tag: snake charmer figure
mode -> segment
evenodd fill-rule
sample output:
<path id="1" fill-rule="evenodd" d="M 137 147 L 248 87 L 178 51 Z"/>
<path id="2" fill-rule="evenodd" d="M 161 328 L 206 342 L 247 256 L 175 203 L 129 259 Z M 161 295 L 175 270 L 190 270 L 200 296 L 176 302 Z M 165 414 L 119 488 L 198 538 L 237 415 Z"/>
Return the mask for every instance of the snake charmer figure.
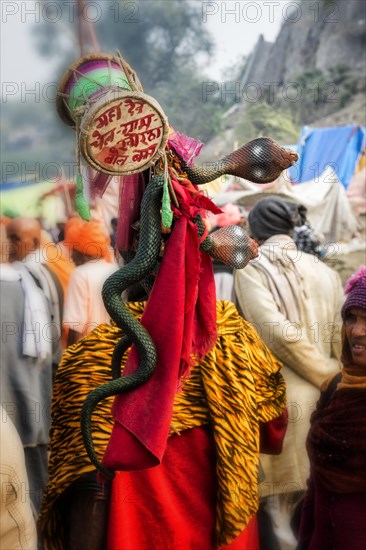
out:
<path id="1" fill-rule="evenodd" d="M 78 60 L 67 72 L 61 85 L 58 109 L 64 121 L 76 128 L 78 161 L 83 157 L 97 172 L 91 190 L 102 195 L 112 175 L 120 175 L 120 210 L 116 243 L 125 264 L 104 283 L 103 300 L 114 324 L 100 326 L 64 353 L 55 383 L 49 484 L 39 524 L 46 548 L 131 549 L 176 549 L 256 548 L 258 538 L 255 517 L 258 504 L 257 488 L 260 444 L 265 452 L 280 452 L 286 423 L 285 388 L 278 363 L 249 324 L 242 320 L 231 302 L 216 302 L 212 257 L 240 269 L 258 254 L 256 245 L 238 225 L 224 227 L 210 235 L 205 211 L 221 212 L 198 188 L 223 174 L 232 174 L 260 183 L 270 182 L 298 158 L 269 138 L 255 139 L 205 170 L 193 164 L 201 144 L 172 130 L 158 102 L 143 93 L 136 75 L 122 58 L 98 54 Z M 145 302 L 122 302 L 121 293 L 139 282 L 148 293 Z M 76 186 L 80 215 L 89 217 L 80 175 Z"/>

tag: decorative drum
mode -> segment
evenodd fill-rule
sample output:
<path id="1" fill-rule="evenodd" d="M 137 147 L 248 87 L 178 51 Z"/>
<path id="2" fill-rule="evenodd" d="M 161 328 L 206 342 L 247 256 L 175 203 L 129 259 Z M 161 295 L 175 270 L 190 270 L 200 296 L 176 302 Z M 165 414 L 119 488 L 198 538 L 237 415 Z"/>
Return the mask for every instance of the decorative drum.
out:
<path id="1" fill-rule="evenodd" d="M 72 65 L 65 74 L 60 84 L 57 105 L 58 113 L 65 123 L 76 128 L 79 147 L 86 161 L 94 168 L 102 172 L 113 175 L 125 175 L 141 172 L 156 162 L 164 152 L 168 137 L 169 127 L 166 117 L 157 101 L 142 92 L 142 87 L 134 71 L 119 57 L 99 53 L 85 56 Z"/>
<path id="2" fill-rule="evenodd" d="M 80 128 L 80 145 L 84 157 L 95 169 L 110 174 L 127 175 L 142 171 L 154 164 L 163 152 L 168 138 L 169 128 L 168 122 L 159 104 L 151 97 L 139 92 L 111 92 L 106 93 L 93 104 L 83 118 Z"/>

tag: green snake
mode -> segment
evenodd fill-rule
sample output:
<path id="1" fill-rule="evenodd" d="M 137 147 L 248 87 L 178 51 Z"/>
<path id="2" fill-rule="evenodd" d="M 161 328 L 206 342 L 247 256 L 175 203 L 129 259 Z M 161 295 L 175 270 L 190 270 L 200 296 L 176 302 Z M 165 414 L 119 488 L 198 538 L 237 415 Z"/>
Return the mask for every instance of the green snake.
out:
<path id="1" fill-rule="evenodd" d="M 108 278 L 104 285 L 102 294 L 106 309 L 119 328 L 123 330 L 125 336 L 117 343 L 113 354 L 111 367 L 113 380 L 91 391 L 83 405 L 81 416 L 81 428 L 86 449 L 92 463 L 106 478 L 114 478 L 114 473 L 106 468 L 99 461 L 93 446 L 91 420 L 94 409 L 99 402 L 108 397 L 127 392 L 145 383 L 153 374 L 157 361 L 157 353 L 154 343 L 145 328 L 136 320 L 123 303 L 121 293 L 131 285 L 144 279 L 153 271 L 158 261 L 161 244 L 161 216 L 160 212 L 164 181 L 164 175 L 154 175 L 148 184 L 142 198 L 140 216 L 141 221 L 139 242 L 136 254 L 130 262 Z M 182 169 L 186 173 L 193 184 L 205 184 L 225 174 L 232 174 L 259 183 L 265 183 L 275 180 L 282 171 L 296 162 L 297 158 L 296 154 L 279 146 L 271 138 L 259 138 L 254 140 L 207 168 L 189 167 L 177 153 Z M 229 264 L 237 268 L 246 265 L 247 261 L 255 256 L 248 236 L 239 228 L 234 229 L 222 228 L 226 240 L 236 240 L 236 262 L 226 256 Z M 135 373 L 124 377 L 120 376 L 121 359 L 131 344 L 135 344 L 140 356 L 140 365 Z M 225 260 L 225 254 L 220 256 L 220 247 L 217 243 L 220 239 L 219 231 L 206 238 L 201 244 L 201 249 L 213 257 Z M 193 221 L 197 222 L 199 235 L 203 235 L 204 227 L 199 216 Z"/>
<path id="2" fill-rule="evenodd" d="M 161 224 L 160 209 L 164 178 L 161 174 L 152 178 L 147 187 L 142 199 L 141 208 L 141 222 L 140 243 L 135 256 L 127 265 L 120 269 L 107 279 L 102 290 L 103 301 L 108 312 L 117 325 L 124 330 L 125 336 L 118 342 L 113 354 L 111 366 L 112 370 L 113 380 L 95 389 L 89 394 L 82 407 L 81 420 L 81 428 L 85 446 L 91 461 L 102 474 L 108 478 L 114 477 L 114 473 L 106 469 L 99 461 L 94 449 L 92 439 L 91 420 L 93 411 L 98 403 L 105 398 L 129 391 L 141 385 L 149 379 L 155 368 L 157 359 L 156 348 L 149 334 L 122 303 L 121 296 L 122 292 L 132 284 L 145 278 L 154 268 L 158 260 L 161 238 Z M 122 356 L 133 341 L 139 353 L 141 361 L 138 371 L 126 377 L 120 377 L 120 368 Z"/>

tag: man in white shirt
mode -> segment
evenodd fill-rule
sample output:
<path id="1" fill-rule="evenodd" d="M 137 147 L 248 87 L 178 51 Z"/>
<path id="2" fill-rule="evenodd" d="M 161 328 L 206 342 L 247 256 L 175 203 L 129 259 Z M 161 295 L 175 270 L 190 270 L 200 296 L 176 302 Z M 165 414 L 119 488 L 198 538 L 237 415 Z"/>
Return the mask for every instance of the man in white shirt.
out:
<path id="1" fill-rule="evenodd" d="M 110 246 L 110 240 L 99 221 L 93 220 L 86 222 L 78 218 L 71 218 L 67 223 L 65 229 L 65 244 L 70 247 L 73 259 L 77 267 L 72 273 L 68 285 L 65 304 L 63 324 L 68 332 L 67 345 L 71 345 L 90 332 L 98 325 L 102 323 L 109 323 L 110 317 L 104 306 L 101 294 L 103 285 L 106 279 L 118 269 L 118 265 L 113 261 Z"/>
<path id="2" fill-rule="evenodd" d="M 7 419 L 13 421 L 23 445 L 29 484 L 29 494 L 36 513 L 40 510 L 43 492 L 48 478 L 48 457 L 47 452 L 51 419 L 50 415 L 52 388 L 52 361 L 53 351 L 52 328 L 55 324 L 51 316 L 50 302 L 33 272 L 43 281 L 48 281 L 41 272 L 42 266 L 31 258 L 37 243 L 39 225 L 36 220 L 17 218 L 8 223 L 7 232 L 12 239 L 8 243 L 4 226 L 0 226 L 1 255 L 0 260 L 0 308 L 2 323 L 2 343 L 0 347 L 0 401 Z M 11 266 L 8 262 L 8 253 L 14 262 Z M 27 257 L 33 266 L 28 271 Z"/>
<path id="3" fill-rule="evenodd" d="M 252 323 L 271 351 L 283 364 L 282 373 L 286 382 L 289 423 L 281 456 L 261 456 L 265 479 L 260 488 L 260 495 L 264 500 L 281 550 L 293 550 L 297 543 L 290 528 L 290 520 L 295 504 L 305 490 L 309 471 L 309 464 L 305 448 L 305 441 L 310 426 L 309 419 L 319 397 L 321 384 L 340 369 L 341 342 L 340 333 L 341 324 L 340 313 L 343 300 L 343 288 L 338 274 L 315 256 L 298 250 L 293 239 L 295 226 L 298 220 L 298 212 L 294 205 L 278 197 L 271 196 L 257 202 L 249 214 L 248 221 L 250 234 L 260 245 L 259 256 L 244 269 L 235 271 L 235 290 L 240 309 L 245 319 Z M 273 542 L 271 548 L 277 548 Z"/>

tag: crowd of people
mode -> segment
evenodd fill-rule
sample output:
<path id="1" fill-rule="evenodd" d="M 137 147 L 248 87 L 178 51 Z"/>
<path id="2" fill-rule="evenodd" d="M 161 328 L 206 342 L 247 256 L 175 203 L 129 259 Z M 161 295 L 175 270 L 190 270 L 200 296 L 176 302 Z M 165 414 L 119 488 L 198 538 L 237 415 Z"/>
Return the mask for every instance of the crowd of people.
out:
<path id="1" fill-rule="evenodd" d="M 101 222 L 95 220 L 90 223 L 81 220 L 75 216 L 66 223 L 64 240 L 55 243 L 37 219 L 23 217 L 1 220 L 1 299 L 0 303 L 2 328 L 1 357 L 1 384 L 2 428 L 11 431 L 7 424 L 13 423 L 22 443 L 28 481 L 19 481 L 23 489 L 17 496 L 23 502 L 26 496 L 35 518 L 39 515 L 44 491 L 47 486 L 53 385 L 63 350 L 71 342 L 75 342 L 98 324 L 110 320 L 101 299 L 101 289 L 105 278 L 117 269 L 109 239 Z M 5 548 L 35 548 L 19 530 L 19 546 L 8 546 Z M 88 277 L 85 267 L 89 264 L 92 275 Z M 5 456 L 2 452 L 2 475 Z"/>
<path id="2" fill-rule="evenodd" d="M 248 214 L 247 231 L 258 244 L 260 254 L 245 267 L 228 273 L 217 264 L 215 272 L 231 276 L 229 283 L 219 287 L 216 309 L 217 340 L 205 357 L 197 359 L 175 396 L 169 434 L 161 461 L 151 468 L 120 469 L 112 480 L 102 478 L 88 457 L 80 430 L 80 413 L 88 393 L 109 380 L 111 356 L 123 332 L 111 321 L 102 299 L 103 281 L 119 269 L 115 246 L 116 219 L 108 230 L 97 217 L 87 222 L 74 215 L 67 221 L 59 241 L 55 242 L 38 220 L 25 217 L 1 220 L 1 309 L 2 331 L 1 354 L 1 512 L 1 548 L 38 550 L 214 550 L 219 548 L 237 550 L 360 550 L 366 547 L 366 267 L 362 265 L 343 289 L 339 274 L 321 261 L 320 243 L 313 238 L 304 209 L 272 195 L 257 202 Z M 94 446 L 101 459 L 116 429 L 110 412 L 112 399 L 100 402 L 93 417 Z M 146 289 L 133 287 L 123 296 L 131 313 L 140 320 L 146 305 Z M 243 214 L 231 206 L 215 219 L 217 226 L 233 223 L 243 224 Z M 141 415 L 150 415 L 141 402 Z"/>

